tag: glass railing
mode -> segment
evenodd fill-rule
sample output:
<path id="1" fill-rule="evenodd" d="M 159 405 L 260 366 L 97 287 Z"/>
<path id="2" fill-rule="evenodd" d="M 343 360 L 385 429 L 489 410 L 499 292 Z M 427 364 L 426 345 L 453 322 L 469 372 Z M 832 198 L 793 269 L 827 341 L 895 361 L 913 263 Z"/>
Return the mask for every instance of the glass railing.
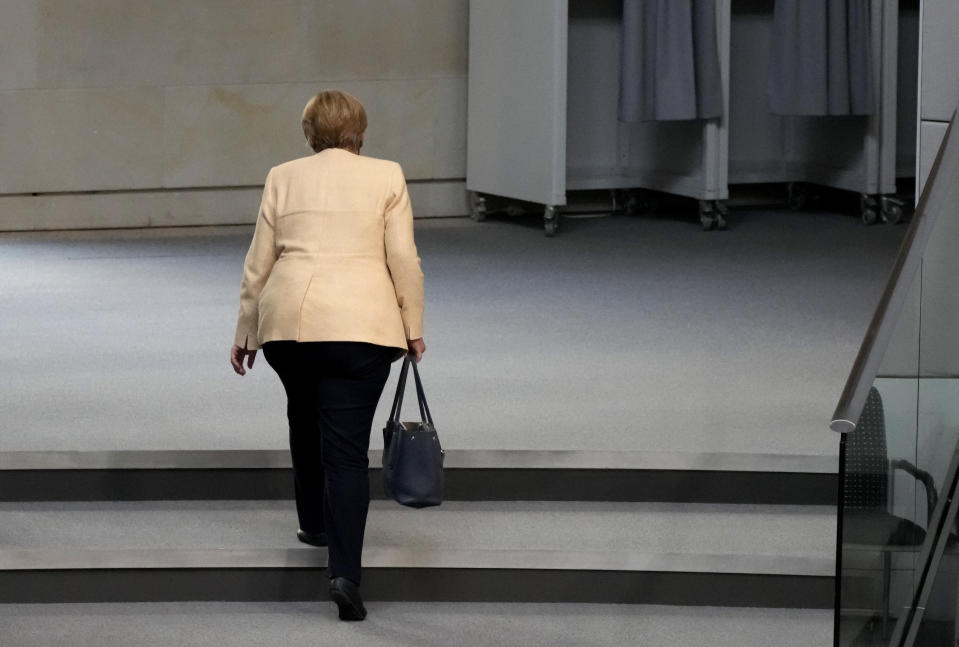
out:
<path id="1" fill-rule="evenodd" d="M 835 645 L 847 646 L 959 646 L 959 545 L 956 541 L 956 487 L 959 476 L 959 128 L 949 127 L 906 237 L 835 414 L 832 428 L 841 432 Z"/>

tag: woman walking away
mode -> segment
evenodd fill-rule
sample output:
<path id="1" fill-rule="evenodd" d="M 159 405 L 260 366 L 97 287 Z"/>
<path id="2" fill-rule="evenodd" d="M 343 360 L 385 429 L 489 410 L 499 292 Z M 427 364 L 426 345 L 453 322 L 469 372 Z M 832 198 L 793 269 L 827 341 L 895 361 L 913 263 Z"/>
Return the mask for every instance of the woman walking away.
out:
<path id="1" fill-rule="evenodd" d="M 423 276 L 413 234 L 413 217 L 403 171 L 398 163 L 359 155 L 368 119 L 359 100 L 340 91 L 325 91 L 310 99 L 302 115 L 303 133 L 315 154 L 275 166 L 267 176 L 254 234 L 245 260 L 235 341 L 230 361 L 237 374 L 245 375 L 260 347 L 285 388 L 300 542 L 327 547 L 330 594 L 342 620 L 363 620 L 367 613 L 360 595 L 362 549 L 369 502 L 368 453 L 372 419 L 393 362 L 409 353 L 419 362 L 423 354 Z"/>

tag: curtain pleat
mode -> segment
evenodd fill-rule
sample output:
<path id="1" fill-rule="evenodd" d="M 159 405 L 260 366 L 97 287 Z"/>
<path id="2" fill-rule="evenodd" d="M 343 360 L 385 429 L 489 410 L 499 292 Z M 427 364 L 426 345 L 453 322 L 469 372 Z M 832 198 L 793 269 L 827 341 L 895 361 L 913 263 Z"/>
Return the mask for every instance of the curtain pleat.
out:
<path id="1" fill-rule="evenodd" d="M 768 90 L 769 108 L 774 114 L 814 116 L 839 115 L 867 115 L 873 113 L 873 78 L 871 62 L 870 0 L 776 0 L 774 7 L 771 56 L 768 74 Z"/>
<path id="2" fill-rule="evenodd" d="M 722 113 L 722 93 L 717 41 L 715 0 L 624 0 L 623 12 L 619 114 L 622 121 L 683 120 L 719 117 Z"/>

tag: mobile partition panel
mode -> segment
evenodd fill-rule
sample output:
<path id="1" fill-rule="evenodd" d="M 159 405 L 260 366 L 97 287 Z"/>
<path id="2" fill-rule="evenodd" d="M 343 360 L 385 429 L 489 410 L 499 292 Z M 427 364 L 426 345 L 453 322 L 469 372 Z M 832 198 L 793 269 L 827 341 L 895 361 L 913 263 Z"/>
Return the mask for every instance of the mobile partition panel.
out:
<path id="1" fill-rule="evenodd" d="M 623 123 L 618 120 L 622 0 L 484 0 L 470 3 L 468 142 L 467 187 L 474 194 L 473 218 L 483 219 L 485 212 L 484 194 L 543 204 L 546 235 L 555 234 L 559 220 L 559 209 L 567 203 L 567 191 L 594 189 L 618 190 L 639 188 L 663 191 L 700 200 L 702 221 L 707 228 L 721 224 L 722 214 L 715 211 L 716 202 L 727 199 L 726 162 L 727 130 L 725 116 L 718 119 L 659 122 Z M 716 0 L 717 29 L 722 87 L 727 87 L 730 0 Z M 727 92 L 723 92 L 724 114 Z"/>
<path id="2" fill-rule="evenodd" d="M 566 0 L 536 0 L 532 2 L 516 2 L 512 0 L 483 0 L 470 3 L 467 186 L 469 190 L 554 206 L 566 205 L 567 4 Z"/>
<path id="3" fill-rule="evenodd" d="M 716 30 L 723 109 L 719 118 L 678 121 L 621 122 L 619 118 L 623 0 L 480 0 L 470 3 L 467 188 L 473 193 L 473 219 L 485 218 L 485 194 L 544 205 L 544 224 L 547 235 L 555 234 L 568 191 L 645 189 L 698 199 L 703 228 L 722 227 L 729 183 L 814 183 L 860 193 L 863 220 L 899 219 L 899 202 L 885 198 L 896 192 L 896 178 L 913 175 L 918 13 L 913 0 L 870 0 L 870 53 L 874 80 L 873 109 L 869 116 L 789 117 L 771 114 L 766 94 L 774 0 L 715 0 Z"/>
<path id="4" fill-rule="evenodd" d="M 783 116 L 771 114 L 767 99 L 767 78 L 773 39 L 773 0 L 733 0 L 731 22 L 729 173 L 730 184 L 780 182 L 817 184 L 859 193 L 863 222 L 871 223 L 880 218 L 897 222 L 901 215 L 901 202 L 890 197 L 897 192 L 896 178 L 914 176 L 916 95 L 918 64 L 918 7 L 914 1 L 870 0 L 870 58 L 873 81 L 872 110 L 868 116 Z M 802 196 L 796 195 L 793 205 L 802 206 Z"/>

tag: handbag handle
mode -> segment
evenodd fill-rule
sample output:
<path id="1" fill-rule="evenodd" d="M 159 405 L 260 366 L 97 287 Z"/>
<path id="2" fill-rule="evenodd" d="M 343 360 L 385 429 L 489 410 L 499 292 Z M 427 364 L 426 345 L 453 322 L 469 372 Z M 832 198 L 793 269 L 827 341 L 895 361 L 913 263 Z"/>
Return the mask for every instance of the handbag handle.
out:
<path id="1" fill-rule="evenodd" d="M 413 370 L 415 383 L 417 391 L 417 397 L 421 415 L 421 420 L 429 423 L 431 427 L 435 427 L 431 415 L 426 399 L 425 392 L 423 388 L 416 362 L 411 362 Z"/>
<path id="2" fill-rule="evenodd" d="M 391 410 L 390 415 L 390 419 L 398 423 L 400 422 L 401 410 L 405 392 L 410 365 L 412 365 L 417 393 L 417 398 L 421 416 L 421 421 L 427 422 L 432 426 L 434 425 L 432 417 L 426 400 L 425 391 L 423 387 L 416 363 L 407 356 L 404 360 L 397 386 L 397 390 Z"/>
<path id="3" fill-rule="evenodd" d="M 405 391 L 410 361 L 409 356 L 405 356 L 398 381 L 397 388 L 390 414 L 390 419 L 399 423 L 400 413 Z"/>

